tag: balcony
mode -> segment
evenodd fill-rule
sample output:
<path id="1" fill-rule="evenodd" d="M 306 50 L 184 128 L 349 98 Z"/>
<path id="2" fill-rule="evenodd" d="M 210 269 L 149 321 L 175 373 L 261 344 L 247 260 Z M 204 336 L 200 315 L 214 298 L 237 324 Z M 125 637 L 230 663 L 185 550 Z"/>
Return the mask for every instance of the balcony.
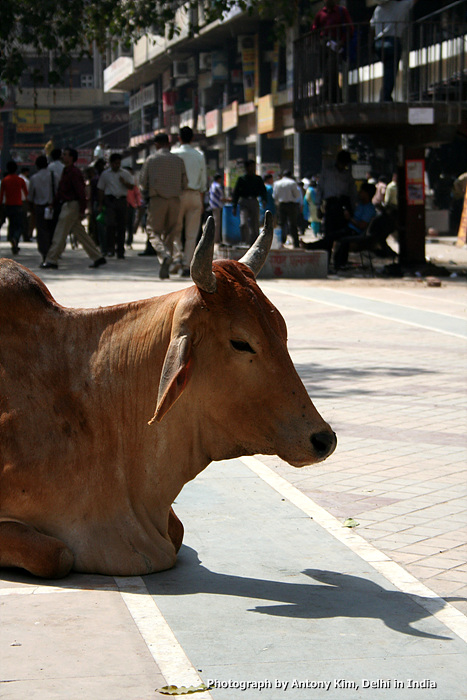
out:
<path id="1" fill-rule="evenodd" d="M 402 36 L 402 53 L 390 66 L 389 54 L 376 56 L 369 24 L 355 24 L 353 33 L 351 25 L 343 25 L 338 29 L 345 38 L 346 54 L 332 55 L 329 35 L 324 37 L 316 33 L 307 33 L 295 42 L 294 118 L 297 131 L 336 133 L 369 133 L 383 145 L 389 140 L 415 145 L 438 141 L 448 141 L 461 129 L 467 134 L 467 68 L 466 64 L 467 22 L 460 22 L 458 16 L 444 12 L 433 19 L 400 25 Z M 383 84 L 383 62 L 397 74 L 391 101 L 380 101 Z M 467 3 L 459 3 L 465 11 Z M 330 82 L 334 70 L 334 85 Z"/>

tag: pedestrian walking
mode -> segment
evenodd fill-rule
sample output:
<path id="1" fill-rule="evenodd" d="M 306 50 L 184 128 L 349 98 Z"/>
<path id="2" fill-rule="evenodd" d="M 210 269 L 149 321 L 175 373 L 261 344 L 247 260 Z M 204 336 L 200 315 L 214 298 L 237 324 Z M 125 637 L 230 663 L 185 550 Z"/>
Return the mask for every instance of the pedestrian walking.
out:
<path id="1" fill-rule="evenodd" d="M 143 205 L 143 201 L 139 187 L 134 177 L 134 170 L 130 167 L 126 168 L 134 180 L 134 187 L 127 190 L 127 210 L 126 233 L 126 238 L 125 242 L 128 247 L 132 248 L 133 238 L 138 226 Z"/>
<path id="2" fill-rule="evenodd" d="M 164 279 L 168 278 L 173 255 L 174 243 L 178 228 L 178 219 L 181 195 L 188 182 L 184 161 L 178 156 L 170 152 L 169 139 L 167 133 L 159 132 L 154 138 L 156 153 L 150 156 L 143 165 L 140 176 L 140 185 L 143 195 L 148 201 L 148 210 L 147 229 L 154 242 L 154 246 L 160 263 L 159 278 Z"/>
<path id="3" fill-rule="evenodd" d="M 223 173 L 216 173 L 209 189 L 209 207 L 212 213 L 215 225 L 215 243 L 220 243 L 222 240 L 222 213 L 225 199 L 224 198 L 224 190 L 222 185 Z"/>
<path id="4" fill-rule="evenodd" d="M 58 269 L 58 260 L 65 247 L 68 234 L 74 235 L 92 261 L 90 267 L 97 268 L 107 262 L 91 238 L 87 233 L 82 223 L 86 210 L 85 184 L 83 175 L 75 164 L 78 158 L 78 152 L 72 148 L 66 148 L 63 153 L 64 169 L 59 184 L 56 199 L 61 206 L 59 217 L 54 233 L 52 243 L 45 260 L 40 267 L 47 269 Z"/>
<path id="5" fill-rule="evenodd" d="M 207 178 L 205 157 L 203 153 L 191 145 L 193 138 L 193 131 L 190 127 L 186 126 L 180 129 L 179 138 L 181 145 L 177 148 L 172 149 L 172 153 L 180 157 L 184 162 L 188 181 L 187 188 L 183 190 L 180 196 L 180 205 L 175 244 L 177 249 L 176 256 L 182 260 L 182 276 L 190 277 L 190 265 L 196 245 L 204 207 L 204 194 L 207 188 Z M 182 229 L 185 233 L 185 241 L 182 254 Z"/>
<path id="6" fill-rule="evenodd" d="M 52 229 L 55 230 L 60 212 L 60 204 L 58 203 L 57 196 L 58 188 L 63 171 L 65 166 L 62 161 L 62 148 L 54 148 L 50 154 L 50 159 L 48 167 L 49 170 L 52 174 L 52 184 L 54 203 L 54 213 L 52 223 Z"/>
<path id="7" fill-rule="evenodd" d="M 274 197 L 278 211 L 278 223 L 282 230 L 282 245 L 287 241 L 287 232 L 291 235 L 295 249 L 299 247 L 298 224 L 298 209 L 297 205 L 298 201 L 302 199 L 302 193 L 296 181 L 292 178 L 292 174 L 290 170 L 283 171 L 281 178 L 275 182 L 273 187 Z"/>
<path id="8" fill-rule="evenodd" d="M 98 208 L 99 214 L 102 210 L 105 203 L 105 242 L 105 254 L 112 256 L 116 254 L 118 259 L 125 259 L 125 238 L 127 218 L 127 194 L 134 186 L 134 180 L 128 171 L 121 167 L 121 155 L 113 152 L 110 157 L 110 167 L 102 172 L 97 185 L 99 201 Z"/>
<path id="9" fill-rule="evenodd" d="M 23 241 L 28 242 L 32 240 L 34 230 L 35 226 L 34 215 L 29 206 L 27 196 L 22 193 L 22 202 L 23 216 L 22 233 Z M 30 178 L 30 168 L 26 166 L 21 167 L 19 175 L 24 181 L 29 192 Z"/>
<path id="10" fill-rule="evenodd" d="M 44 263 L 52 241 L 53 233 L 53 201 L 52 174 L 48 169 L 48 163 L 46 155 L 42 155 L 36 158 L 35 164 L 38 171 L 30 178 L 30 185 L 28 193 L 28 202 L 31 210 L 34 216 L 37 232 L 37 247 Z"/>
<path id="11" fill-rule="evenodd" d="M 14 255 L 18 254 L 20 250 L 19 245 L 19 241 L 23 231 L 23 196 L 27 198 L 28 190 L 25 181 L 17 173 L 18 166 L 14 160 L 7 162 L 6 169 L 7 173 L 2 180 L 0 190 L 0 203 L 5 205 L 5 216 L 8 220 L 8 232 L 7 236 Z"/>
<path id="12" fill-rule="evenodd" d="M 245 171 L 244 175 L 240 176 L 236 182 L 232 198 L 232 212 L 233 216 L 237 216 L 237 206 L 240 211 L 240 229 L 242 242 L 252 245 L 258 236 L 259 232 L 259 205 L 258 198 L 261 198 L 265 208 L 267 200 L 267 192 L 262 178 L 256 174 L 256 164 L 254 160 L 246 160 L 244 163 Z"/>
<path id="13" fill-rule="evenodd" d="M 260 221 L 264 220 L 265 213 L 268 209 L 273 216 L 274 222 L 274 226 L 276 221 L 276 204 L 274 198 L 273 181 L 274 181 L 272 173 L 267 173 L 263 178 L 264 183 L 267 195 L 266 203 L 262 200 L 260 200 Z"/>

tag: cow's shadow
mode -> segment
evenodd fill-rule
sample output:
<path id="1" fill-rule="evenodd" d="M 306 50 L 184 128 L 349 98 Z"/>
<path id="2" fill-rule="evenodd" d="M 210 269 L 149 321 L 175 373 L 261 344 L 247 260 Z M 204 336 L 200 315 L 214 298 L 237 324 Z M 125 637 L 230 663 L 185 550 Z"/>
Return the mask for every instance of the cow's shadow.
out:
<path id="1" fill-rule="evenodd" d="M 433 634 L 414 628 L 413 624 L 444 607 L 444 601 L 438 598 L 418 598 L 420 604 L 403 592 L 389 590 L 368 578 L 333 571 L 310 569 L 303 571 L 314 582 L 303 582 L 269 580 L 245 577 L 214 572 L 202 565 L 195 550 L 183 545 L 176 567 L 168 571 L 144 577 L 149 593 L 158 596 L 170 595 L 175 596 L 202 594 L 242 597 L 272 603 L 246 608 L 248 612 L 289 618 L 316 619 L 345 617 L 381 619 L 387 627 L 404 634 L 433 639 L 450 639 L 450 637 Z M 430 612 L 421 606 L 429 603 Z M 463 597 L 450 600 L 465 600 Z"/>
<path id="2" fill-rule="evenodd" d="M 410 596 L 400 591 L 388 589 L 367 577 L 327 570 L 308 569 L 293 575 L 294 580 L 284 580 L 293 576 L 289 573 L 285 574 L 282 580 L 272 580 L 221 573 L 211 570 L 202 564 L 196 551 L 184 544 L 179 553 L 177 564 L 173 569 L 143 577 L 149 594 L 156 596 L 187 596 L 201 594 L 239 597 L 255 601 L 264 601 L 268 603 L 246 607 L 244 612 L 299 619 L 354 618 L 381 620 L 387 627 L 402 634 L 430 639 L 449 640 L 449 636 L 438 635 L 416 629 L 413 625 L 443 608 L 446 601 L 466 601 L 461 597 L 441 599 Z M 8 587 L 8 583 L 67 589 L 118 590 L 114 578 L 110 576 L 73 573 L 61 581 L 43 581 L 17 569 L 3 569 L 1 575 L 3 586 Z M 304 581 L 303 575 L 309 577 L 310 581 Z"/>

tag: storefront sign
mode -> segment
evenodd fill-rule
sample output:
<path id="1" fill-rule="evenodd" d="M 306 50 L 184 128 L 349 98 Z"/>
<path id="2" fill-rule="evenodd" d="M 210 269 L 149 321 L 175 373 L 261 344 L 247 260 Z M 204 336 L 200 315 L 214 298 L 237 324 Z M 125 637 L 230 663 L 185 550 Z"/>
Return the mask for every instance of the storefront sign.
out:
<path id="1" fill-rule="evenodd" d="M 50 123 L 50 110 L 46 109 L 18 109 L 13 112 L 13 122 L 17 125 L 42 125 Z"/>
<path id="2" fill-rule="evenodd" d="M 413 125 L 424 124 L 434 124 L 434 108 L 408 108 L 408 120 L 409 124 Z"/>
<path id="3" fill-rule="evenodd" d="M 407 203 L 409 206 L 424 205 L 425 201 L 424 182 L 425 162 L 421 159 L 414 160 L 406 160 L 406 193 Z"/>
<path id="4" fill-rule="evenodd" d="M 176 91 L 168 91 L 162 93 L 163 111 L 164 113 L 173 110 L 175 105 L 176 97 Z"/>
<path id="5" fill-rule="evenodd" d="M 179 124 L 180 128 L 186 126 L 187 126 L 193 129 L 194 127 L 194 111 L 192 108 L 185 111 L 180 114 L 180 119 Z"/>
<path id="6" fill-rule="evenodd" d="M 227 81 L 229 76 L 228 61 L 228 55 L 226 51 L 213 51 L 211 54 L 211 72 L 213 81 Z"/>
<path id="7" fill-rule="evenodd" d="M 205 114 L 205 135 L 208 137 L 218 135 L 221 131 L 221 114 L 219 109 L 215 109 L 210 111 Z"/>
<path id="8" fill-rule="evenodd" d="M 130 97 L 129 104 L 129 113 L 132 114 L 140 109 L 145 106 L 150 105 L 155 103 L 155 92 L 154 83 L 144 88 L 134 95 Z"/>
<path id="9" fill-rule="evenodd" d="M 16 124 L 16 133 L 44 133 L 44 124 Z"/>
<path id="10" fill-rule="evenodd" d="M 133 72 L 133 58 L 122 56 L 118 58 L 105 69 L 103 74 L 104 80 L 104 92 L 108 92 L 120 82 L 131 75 Z"/>
<path id="11" fill-rule="evenodd" d="M 274 130 L 274 114 L 273 95 L 270 94 L 259 98 L 258 103 L 257 131 L 260 134 L 268 133 Z"/>
<path id="12" fill-rule="evenodd" d="M 222 110 L 222 131 L 225 132 L 232 129 L 237 127 L 238 123 L 238 103 L 239 102 L 235 101 Z"/>
<path id="13" fill-rule="evenodd" d="M 255 103 L 253 102 L 247 102 L 238 105 L 238 113 L 239 117 L 255 113 Z"/>

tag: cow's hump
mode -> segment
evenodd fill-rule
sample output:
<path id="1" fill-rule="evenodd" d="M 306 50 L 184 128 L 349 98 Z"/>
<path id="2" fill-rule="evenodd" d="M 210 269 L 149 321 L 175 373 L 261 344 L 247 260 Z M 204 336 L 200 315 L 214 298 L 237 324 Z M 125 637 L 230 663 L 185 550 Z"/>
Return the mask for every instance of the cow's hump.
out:
<path id="1" fill-rule="evenodd" d="M 0 259 L 0 310 L 6 313 L 12 313 L 12 309 L 24 306 L 37 307 L 46 307 L 56 303 L 49 291 L 41 279 L 24 266 L 9 259 Z"/>

